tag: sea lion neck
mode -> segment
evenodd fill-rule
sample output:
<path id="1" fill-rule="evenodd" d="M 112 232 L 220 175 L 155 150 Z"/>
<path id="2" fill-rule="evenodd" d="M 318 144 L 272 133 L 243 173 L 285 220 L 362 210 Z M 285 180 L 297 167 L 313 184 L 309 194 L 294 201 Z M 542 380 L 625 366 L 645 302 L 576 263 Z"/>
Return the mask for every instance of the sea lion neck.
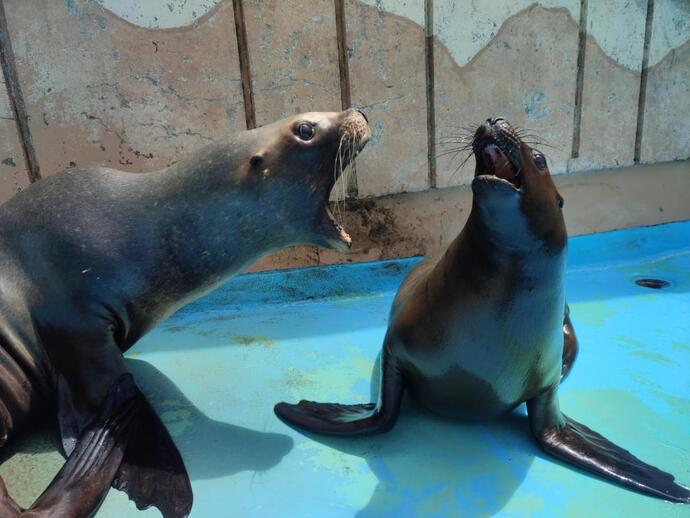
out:
<path id="1" fill-rule="evenodd" d="M 247 153 L 241 153 L 241 147 L 235 140 L 228 138 L 206 146 L 191 155 L 175 163 L 164 169 L 149 174 L 151 195 L 159 197 L 174 197 L 178 195 L 191 196 L 199 195 L 203 196 L 208 193 L 228 190 L 239 186 L 239 182 L 235 181 L 233 173 L 239 169 L 242 161 Z"/>
<path id="2" fill-rule="evenodd" d="M 475 196 L 465 230 L 472 235 L 475 239 L 484 241 L 491 244 L 498 249 L 504 249 L 512 252 L 529 251 L 542 247 L 542 242 L 531 230 L 528 219 L 522 209 L 522 199 L 509 199 L 504 196 L 487 193 L 483 196 Z"/>

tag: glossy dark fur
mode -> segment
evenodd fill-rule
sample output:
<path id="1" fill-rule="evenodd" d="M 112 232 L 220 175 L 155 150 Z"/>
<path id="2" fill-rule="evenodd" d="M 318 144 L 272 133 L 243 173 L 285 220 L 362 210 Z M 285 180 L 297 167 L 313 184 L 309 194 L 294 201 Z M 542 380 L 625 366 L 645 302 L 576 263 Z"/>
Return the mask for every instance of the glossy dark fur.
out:
<path id="1" fill-rule="evenodd" d="M 304 242 L 340 249 L 349 247 L 350 238 L 333 219 L 326 203 L 339 171 L 363 147 L 371 134 L 362 114 L 352 110 L 340 113 L 307 113 L 251 131 L 242 132 L 207 147 L 162 171 L 137 175 L 109 169 L 68 170 L 31 185 L 0 208 L 0 446 L 27 427 L 39 413 L 57 410 L 62 442 L 69 460 L 43 496 L 23 516 L 88 516 L 96 510 L 111 484 L 127 492 L 140 508 L 156 505 L 166 517 L 187 516 L 192 506 L 191 486 L 179 453 L 164 426 L 128 376 L 122 354 L 144 334 L 183 305 L 209 291 L 269 251 Z M 21 512 L 0 483 L 0 516 L 13 516 Z M 126 390 L 126 410 L 121 400 L 122 385 Z"/>
<path id="2" fill-rule="evenodd" d="M 577 342 L 565 302 L 564 281 L 567 236 L 561 208 L 564 203 L 553 184 L 543 155 L 522 142 L 517 133 L 503 119 L 491 119 L 477 130 L 472 147 L 478 164 L 472 186 L 474 195 L 472 211 L 462 232 L 441 256 L 423 261 L 408 275 L 394 299 L 382 351 L 382 377 L 378 404 L 344 405 L 303 401 L 295 405 L 280 403 L 274 408 L 278 416 L 289 423 L 316 433 L 343 435 L 382 432 L 391 428 L 396 420 L 405 388 L 423 405 L 440 414 L 471 420 L 494 418 L 526 401 L 532 435 L 544 450 L 564 460 L 631 489 L 674 502 L 690 502 L 690 490 L 674 483 L 674 477 L 645 463 L 592 430 L 560 413 L 557 395 L 559 383 L 567 376 L 577 355 Z"/>

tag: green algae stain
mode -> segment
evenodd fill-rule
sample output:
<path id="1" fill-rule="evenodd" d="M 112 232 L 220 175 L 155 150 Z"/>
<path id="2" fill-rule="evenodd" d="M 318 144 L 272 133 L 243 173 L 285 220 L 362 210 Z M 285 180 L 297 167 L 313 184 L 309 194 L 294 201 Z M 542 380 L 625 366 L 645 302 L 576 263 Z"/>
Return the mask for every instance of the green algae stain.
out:
<path id="1" fill-rule="evenodd" d="M 181 435 L 193 425 L 191 411 L 183 408 L 180 409 L 164 411 L 160 416 L 162 420 L 172 437 L 177 437 Z"/>
<path id="2" fill-rule="evenodd" d="M 690 399 L 684 398 L 679 397 L 668 394 L 660 390 L 655 390 L 653 394 L 662 399 L 676 412 L 680 414 L 690 414 Z"/>
<path id="3" fill-rule="evenodd" d="M 264 336 L 236 335 L 232 337 L 233 342 L 240 345 L 245 346 L 259 345 L 268 348 L 274 345 L 273 341 L 268 338 Z"/>
<path id="4" fill-rule="evenodd" d="M 673 341 L 671 344 L 673 349 L 677 351 L 688 352 L 690 352 L 690 346 L 686 343 L 681 342 L 677 341 Z"/>
<path id="5" fill-rule="evenodd" d="M 57 449 L 57 445 L 54 428 L 46 426 L 42 426 L 23 435 L 3 449 L 3 460 L 0 466 L 0 476 L 5 482 L 9 493 L 19 506 L 26 507 L 30 506 L 39 495 L 43 492 L 64 463 L 64 459 Z"/>
<path id="6" fill-rule="evenodd" d="M 633 338 L 627 335 L 617 335 L 613 337 L 615 342 L 619 343 L 628 348 L 633 347 L 637 349 L 642 349 L 645 347 L 645 343 L 635 338 Z"/>
<path id="7" fill-rule="evenodd" d="M 606 305 L 594 302 L 589 302 L 587 303 L 580 303 L 573 305 L 572 310 L 573 315 L 577 322 L 581 322 L 587 325 L 597 327 L 603 327 L 607 322 L 607 320 L 616 315 L 615 311 L 606 307 Z"/>
<path id="8" fill-rule="evenodd" d="M 671 365 L 675 365 L 676 363 L 661 353 L 657 353 L 649 351 L 640 350 L 636 350 L 629 353 L 630 355 L 642 358 L 660 364 Z"/>
<path id="9" fill-rule="evenodd" d="M 323 400 L 333 398 L 339 401 L 344 401 L 352 397 L 363 397 L 362 402 L 369 402 L 370 397 L 369 392 L 363 395 L 353 393 L 352 387 L 363 381 L 365 385 L 369 387 L 376 360 L 369 355 L 365 355 L 359 347 L 350 346 L 344 347 L 345 357 L 340 357 L 335 361 L 329 362 L 326 358 L 322 358 L 317 368 L 309 370 L 291 368 L 287 370 L 284 382 L 291 390 L 292 397 L 299 399 L 310 399 Z"/>
<path id="10" fill-rule="evenodd" d="M 510 515 L 525 516 L 534 516 L 545 511 L 545 500 L 533 494 L 525 492 L 518 492 L 511 500 L 509 506 Z M 552 509 L 552 515 L 555 515 Z"/>

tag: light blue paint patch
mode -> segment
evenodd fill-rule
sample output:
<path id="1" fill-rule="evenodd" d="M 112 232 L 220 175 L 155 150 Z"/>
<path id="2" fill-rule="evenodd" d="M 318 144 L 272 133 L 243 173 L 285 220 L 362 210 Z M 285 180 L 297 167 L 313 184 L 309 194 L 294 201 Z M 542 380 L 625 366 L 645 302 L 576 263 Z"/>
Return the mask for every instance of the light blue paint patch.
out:
<path id="1" fill-rule="evenodd" d="M 523 108 L 528 120 L 539 120 L 548 116 L 548 109 L 543 105 L 546 95 L 541 91 L 537 90 L 532 93 L 529 99 L 523 102 Z"/>
<path id="2" fill-rule="evenodd" d="M 504 418 L 485 423 L 464 423 L 430 414 L 406 399 L 398 423 L 390 433 L 371 437 L 349 438 L 306 436 L 280 423 L 271 410 L 276 401 L 306 399 L 360 403 L 369 397 L 367 381 L 373 377 L 391 302 L 400 283 L 419 258 L 242 275 L 182 310 L 147 336 L 128 353 L 128 366 L 152 404 L 170 428 L 188 468 L 195 495 L 192 517 L 343 517 L 488 516 L 510 517 L 597 516 L 614 509 L 618 516 L 681 517 L 688 509 L 620 489 L 546 457 L 530 437 L 524 406 Z M 651 463 L 674 474 L 680 483 L 690 485 L 690 451 L 687 445 L 690 426 L 690 249 L 690 222 L 571 238 L 566 290 L 581 349 L 572 373 L 559 392 L 562 410 Z M 99 517 L 140 516 L 112 490 Z M 671 280 L 670 288 L 656 291 L 634 284 L 639 276 Z"/>
<path id="3" fill-rule="evenodd" d="M 81 13 L 79 7 L 76 2 L 75 0 L 66 0 L 66 6 L 67 10 L 70 15 L 81 19 Z"/>

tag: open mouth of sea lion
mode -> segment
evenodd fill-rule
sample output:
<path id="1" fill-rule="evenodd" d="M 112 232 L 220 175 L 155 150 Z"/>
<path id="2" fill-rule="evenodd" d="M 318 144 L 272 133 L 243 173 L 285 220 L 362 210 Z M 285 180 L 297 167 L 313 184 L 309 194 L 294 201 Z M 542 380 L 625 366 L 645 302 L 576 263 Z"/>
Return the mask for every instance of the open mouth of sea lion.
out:
<path id="1" fill-rule="evenodd" d="M 502 118 L 492 118 L 477 129 L 473 139 L 472 146 L 476 161 L 475 178 L 480 178 L 484 181 L 496 181 L 504 183 L 518 191 L 522 189 L 521 158 L 520 149 L 522 145 L 522 141 L 509 123 Z"/>
<path id="2" fill-rule="evenodd" d="M 336 248 L 350 248 L 352 244 L 352 239 L 341 224 L 337 220 L 330 207 L 329 199 L 338 179 L 342 176 L 347 175 L 348 167 L 363 149 L 371 137 L 371 132 L 365 114 L 354 110 L 352 114 L 342 123 L 340 131 L 341 135 L 335 160 L 334 172 L 328 186 L 323 204 L 323 210 L 325 218 L 331 225 L 338 242 Z"/>

